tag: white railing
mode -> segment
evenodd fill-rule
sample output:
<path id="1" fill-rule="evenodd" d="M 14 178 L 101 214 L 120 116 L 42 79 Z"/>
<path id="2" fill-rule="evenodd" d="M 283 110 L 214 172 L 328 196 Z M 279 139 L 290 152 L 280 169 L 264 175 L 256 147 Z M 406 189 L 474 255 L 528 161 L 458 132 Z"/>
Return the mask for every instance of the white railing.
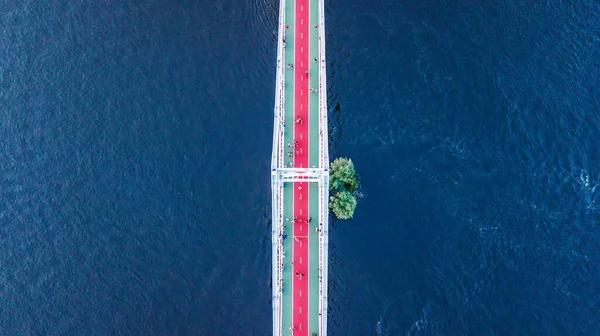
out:
<path id="1" fill-rule="evenodd" d="M 324 175 L 323 188 L 323 195 L 325 208 L 323 210 L 323 226 L 320 233 L 320 247 L 321 267 L 320 271 L 321 275 L 320 310 L 319 316 L 320 326 L 320 331 L 322 335 L 327 335 L 327 321 L 328 299 L 328 236 L 329 232 L 328 225 L 328 218 L 329 212 L 328 208 L 329 188 L 329 179 L 328 175 Z"/>
<path id="2" fill-rule="evenodd" d="M 280 133 L 278 134 L 279 138 L 279 168 L 284 167 L 284 151 L 285 121 L 285 79 L 284 81 L 285 74 L 282 73 L 282 78 L 280 86 L 281 90 L 280 101 L 281 101 L 280 106 L 281 106 L 280 113 Z M 283 59 L 285 60 L 285 56 Z M 281 0 L 284 1 L 286 0 Z"/>
<path id="3" fill-rule="evenodd" d="M 282 303 L 283 279 L 284 256 L 283 243 L 282 233 L 283 235 L 283 185 L 279 180 L 277 184 L 278 196 L 278 228 L 277 227 L 278 235 L 278 268 L 279 270 L 277 280 L 277 285 L 279 293 L 279 300 L 280 306 Z M 281 325 L 282 317 L 282 308 L 279 309 L 278 320 Z M 282 330 L 280 326 L 278 335 L 282 335 Z"/>
<path id="4" fill-rule="evenodd" d="M 327 101 L 327 82 L 326 59 L 325 21 L 324 18 L 324 0 L 319 0 L 319 54 L 321 73 L 319 80 L 319 110 L 320 120 L 319 124 L 320 144 L 320 167 L 328 171 L 329 167 L 328 144 L 328 127 L 327 108 L 328 110 Z"/>
<path id="5" fill-rule="evenodd" d="M 277 168 L 278 164 L 278 151 L 279 147 L 278 140 L 278 135 L 280 131 L 279 111 L 281 102 L 278 98 L 279 90 L 276 85 L 275 105 L 274 110 L 274 122 L 272 151 L 271 166 L 271 170 L 273 171 Z M 278 63 L 277 67 L 279 67 L 280 60 L 278 58 Z M 276 75 L 279 77 L 279 74 Z M 277 78 L 276 81 L 277 84 Z"/>
<path id="6" fill-rule="evenodd" d="M 323 170 L 314 168 L 309 169 L 287 168 L 289 169 L 282 168 L 284 169 L 278 169 L 277 171 L 279 178 L 286 182 L 294 181 L 303 182 L 318 182 L 323 174 Z"/>
<path id="7" fill-rule="evenodd" d="M 282 49 L 280 46 L 280 42 L 278 40 L 278 44 L 276 72 L 274 110 L 274 114 L 273 145 L 272 149 L 271 170 L 275 169 L 278 165 L 277 155 L 279 151 L 279 145 L 276 140 L 279 138 L 280 128 L 281 121 L 280 120 L 281 113 L 280 112 L 283 107 L 281 97 L 282 91 L 279 85 L 281 81 L 281 69 L 284 63 Z M 280 22 L 279 27 L 280 35 L 281 33 L 282 23 Z M 282 0 L 282 4 L 283 2 L 286 0 Z M 281 19 L 281 13 L 280 15 L 280 21 Z"/>
<path id="8" fill-rule="evenodd" d="M 279 109 L 280 110 L 276 111 L 277 116 L 275 122 L 277 123 L 279 132 L 276 135 L 279 143 L 278 150 L 278 155 L 279 159 L 276 167 L 282 167 L 284 163 L 284 146 L 283 148 L 285 125 L 285 87 L 284 83 L 285 79 L 285 54 L 283 51 L 283 46 L 281 37 L 278 43 L 278 53 L 281 52 L 281 62 L 279 62 L 277 70 L 277 81 L 276 83 L 277 87 L 276 91 L 278 91 L 280 95 L 276 98 L 279 100 Z M 281 1 L 285 3 L 285 0 Z M 279 32 L 282 34 L 284 32 Z"/>
<path id="9" fill-rule="evenodd" d="M 320 166 L 323 170 L 323 176 L 319 198 L 320 213 L 323 225 L 320 227 L 319 238 L 319 282 L 320 286 L 319 301 L 319 335 L 327 335 L 327 318 L 328 274 L 328 221 L 329 211 L 328 207 L 329 197 L 329 167 L 328 144 L 328 125 L 327 84 L 326 57 L 326 50 L 324 10 L 324 0 L 319 0 L 319 57 L 321 69 L 319 79 L 319 114 Z"/>
<path id="10" fill-rule="evenodd" d="M 276 172 L 277 168 L 283 166 L 283 143 L 284 121 L 284 111 L 285 107 L 284 102 L 284 88 L 285 54 L 283 44 L 283 39 L 285 35 L 285 0 L 280 0 L 279 13 L 279 22 L 277 42 L 277 59 L 275 89 L 274 123 L 272 156 L 271 160 L 272 216 L 272 279 L 273 321 L 273 335 L 282 336 L 282 292 L 283 252 L 282 239 L 280 234 L 283 223 L 283 202 L 282 187 Z"/>
<path id="11" fill-rule="evenodd" d="M 273 264 L 273 280 L 272 285 L 273 289 L 273 293 L 274 335 L 282 336 L 281 320 L 282 322 L 282 301 L 283 279 L 284 256 L 283 243 L 283 184 L 279 179 L 276 174 L 272 174 L 272 183 L 274 206 L 272 226 L 273 251 L 274 251 L 272 260 Z"/>
<path id="12" fill-rule="evenodd" d="M 280 209 L 277 203 L 279 197 L 277 176 L 272 173 L 271 178 L 272 196 L 273 200 L 272 209 L 272 252 L 273 250 L 272 259 L 272 277 L 273 281 L 272 286 L 273 316 L 273 335 L 281 335 L 280 314 L 281 316 L 281 293 L 279 289 L 280 269 L 280 241 L 278 233 L 279 229 L 278 221 Z"/>
<path id="13" fill-rule="evenodd" d="M 323 80 L 326 76 L 326 72 L 325 57 L 322 51 L 321 40 L 322 42 L 321 36 L 322 26 L 320 26 L 319 33 L 319 49 L 320 71 L 318 92 L 319 96 L 319 167 L 324 169 L 324 148 L 323 137 L 328 134 L 326 119 L 324 125 L 323 112 L 324 111 L 323 104 L 323 92 L 327 90 L 323 87 Z"/>
<path id="14" fill-rule="evenodd" d="M 328 214 L 325 208 L 324 195 L 324 189 L 329 187 L 325 185 L 323 177 L 319 186 L 319 218 L 321 219 L 319 223 L 319 270 L 318 274 L 319 278 L 319 303 L 318 301 L 319 316 L 318 320 L 319 322 L 319 333 L 323 335 L 323 327 L 324 325 L 322 317 L 323 305 L 323 274 L 324 262 L 323 255 L 325 252 L 323 248 L 324 228 L 322 224 L 327 218 Z"/>
<path id="15" fill-rule="evenodd" d="M 277 63 L 276 70 L 275 93 L 274 121 L 273 142 L 273 147 L 271 163 L 271 169 L 273 170 L 283 166 L 283 146 L 281 146 L 283 141 L 285 120 L 285 71 L 286 67 L 285 62 L 285 55 L 283 43 L 283 39 L 285 35 L 285 0 L 281 0 L 280 5 L 279 22 L 277 48 Z"/>

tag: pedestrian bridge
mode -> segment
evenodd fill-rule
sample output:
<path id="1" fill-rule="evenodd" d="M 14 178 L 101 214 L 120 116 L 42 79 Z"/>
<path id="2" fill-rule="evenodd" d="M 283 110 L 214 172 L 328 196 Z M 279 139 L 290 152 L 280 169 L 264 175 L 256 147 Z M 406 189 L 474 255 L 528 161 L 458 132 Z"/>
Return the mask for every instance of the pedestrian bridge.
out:
<path id="1" fill-rule="evenodd" d="M 328 224 L 329 174 L 325 44 L 324 0 L 281 0 L 279 8 L 279 23 L 277 51 L 273 144 L 271 163 L 272 207 L 272 269 L 273 287 L 272 291 L 273 335 L 288 335 L 301 336 L 327 335 Z"/>

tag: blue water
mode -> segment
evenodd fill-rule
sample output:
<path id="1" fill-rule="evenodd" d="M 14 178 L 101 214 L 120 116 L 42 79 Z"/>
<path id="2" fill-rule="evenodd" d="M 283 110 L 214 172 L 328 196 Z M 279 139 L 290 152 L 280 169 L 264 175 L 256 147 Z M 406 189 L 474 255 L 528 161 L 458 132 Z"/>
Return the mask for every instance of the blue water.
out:
<path id="1" fill-rule="evenodd" d="M 271 330 L 270 275 L 270 194 L 269 175 L 278 1 L 104 1 L 28 0 L 4 3 L 0 8 L 0 291 L 0 335 L 268 335 Z M 330 239 L 329 332 L 335 335 L 600 335 L 600 91 L 600 4 L 592 0 L 555 1 L 326 1 L 331 157 L 351 156 L 362 178 L 359 204 L 353 221 L 333 222 Z"/>

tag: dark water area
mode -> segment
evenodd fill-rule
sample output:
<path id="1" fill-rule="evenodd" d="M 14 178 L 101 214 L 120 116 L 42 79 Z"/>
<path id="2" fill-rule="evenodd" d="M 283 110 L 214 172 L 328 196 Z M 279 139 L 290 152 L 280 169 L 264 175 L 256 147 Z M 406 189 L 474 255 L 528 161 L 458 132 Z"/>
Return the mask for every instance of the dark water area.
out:
<path id="1" fill-rule="evenodd" d="M 11 1 L 0 7 L 0 296 L 0 335 L 268 335 L 271 331 L 270 274 L 270 192 L 269 175 L 274 87 L 277 1 L 71 1 Z M 600 3 L 589 0 L 532 2 L 504 1 L 330 1 L 326 3 L 330 134 L 330 157 L 351 156 L 362 178 L 359 204 L 353 221 L 333 222 L 330 238 L 329 333 L 333 335 L 600 335 L 600 236 L 599 225 L 600 143 Z"/>

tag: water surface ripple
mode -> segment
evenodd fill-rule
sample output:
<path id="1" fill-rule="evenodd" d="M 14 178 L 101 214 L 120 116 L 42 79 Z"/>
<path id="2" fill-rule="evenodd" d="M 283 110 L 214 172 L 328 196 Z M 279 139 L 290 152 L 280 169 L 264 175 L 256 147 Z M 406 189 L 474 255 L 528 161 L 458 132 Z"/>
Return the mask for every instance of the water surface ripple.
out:
<path id="1" fill-rule="evenodd" d="M 0 335 L 268 335 L 271 330 L 270 273 L 270 162 L 278 1 L 141 1 L 137 0 L 78 2 L 60 0 L 14 2 L 0 7 L 0 175 Z M 600 4 L 591 0 L 553 1 L 532 4 L 515 1 L 326 1 L 331 157 L 351 156 L 363 177 L 359 205 L 353 221 L 332 223 L 330 259 L 329 331 L 331 335 L 600 335 L 600 235 L 598 228 L 600 169 Z"/>

